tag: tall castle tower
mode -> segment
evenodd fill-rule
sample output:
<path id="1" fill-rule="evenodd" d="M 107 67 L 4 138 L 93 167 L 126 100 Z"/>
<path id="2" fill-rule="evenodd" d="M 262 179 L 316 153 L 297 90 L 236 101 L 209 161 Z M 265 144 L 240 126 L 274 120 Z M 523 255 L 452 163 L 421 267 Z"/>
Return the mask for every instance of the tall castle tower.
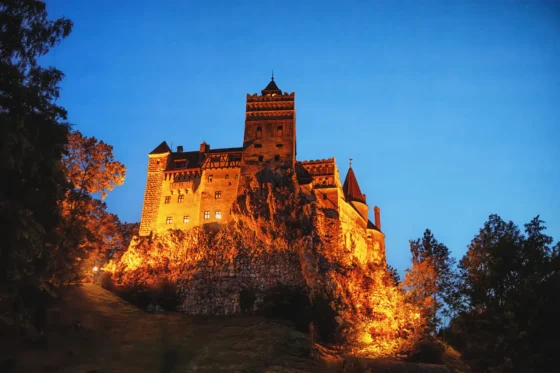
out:
<path id="1" fill-rule="evenodd" d="M 276 84 L 272 75 L 270 83 L 261 91 L 262 95 L 255 94 L 251 95 L 247 94 L 246 101 L 246 112 L 241 171 L 242 180 L 253 176 L 268 163 L 288 163 L 293 167 L 295 163 L 296 153 L 296 125 L 295 102 L 295 93 L 283 93 Z"/>

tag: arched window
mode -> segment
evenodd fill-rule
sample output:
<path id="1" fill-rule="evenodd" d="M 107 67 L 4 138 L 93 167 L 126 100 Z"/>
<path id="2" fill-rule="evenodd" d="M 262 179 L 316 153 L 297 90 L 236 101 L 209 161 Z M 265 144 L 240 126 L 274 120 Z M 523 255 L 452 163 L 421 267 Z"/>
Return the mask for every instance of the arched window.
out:
<path id="1" fill-rule="evenodd" d="M 277 137 L 278 139 L 282 139 L 283 135 L 283 126 L 281 125 L 277 127 Z"/>
<path id="2" fill-rule="evenodd" d="M 260 126 L 259 125 L 256 129 L 256 139 L 261 139 L 262 137 L 262 127 Z"/>

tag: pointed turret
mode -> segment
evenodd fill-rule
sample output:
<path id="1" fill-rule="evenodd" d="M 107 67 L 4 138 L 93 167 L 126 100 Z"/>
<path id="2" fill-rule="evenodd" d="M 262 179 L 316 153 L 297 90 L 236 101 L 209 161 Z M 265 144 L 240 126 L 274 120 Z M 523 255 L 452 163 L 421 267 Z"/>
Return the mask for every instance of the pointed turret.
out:
<path id="1" fill-rule="evenodd" d="M 282 93 L 283 92 L 279 89 L 274 80 L 274 76 L 272 75 L 270 83 L 267 85 L 265 89 L 261 91 L 263 96 L 266 95 L 270 95 L 272 96 L 277 95 L 281 95 Z"/>
<path id="2" fill-rule="evenodd" d="M 160 145 L 157 146 L 154 150 L 149 153 L 151 155 L 160 154 L 169 153 L 172 151 L 166 142 L 167 141 L 163 141 Z"/>
<path id="3" fill-rule="evenodd" d="M 347 202 L 354 201 L 360 202 L 366 204 L 366 196 L 362 194 L 355 175 L 352 168 L 351 163 L 343 185 L 343 191 L 346 198 Z"/>

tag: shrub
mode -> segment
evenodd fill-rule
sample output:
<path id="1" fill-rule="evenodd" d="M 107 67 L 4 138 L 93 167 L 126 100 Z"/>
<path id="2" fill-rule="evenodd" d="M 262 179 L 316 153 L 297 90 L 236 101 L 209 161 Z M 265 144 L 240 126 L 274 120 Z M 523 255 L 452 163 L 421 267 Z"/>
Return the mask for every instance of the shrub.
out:
<path id="1" fill-rule="evenodd" d="M 102 288 L 109 290 L 111 290 L 115 287 L 114 286 L 112 279 L 112 273 L 110 272 L 103 272 L 100 277 L 99 282 Z"/>
<path id="2" fill-rule="evenodd" d="M 311 307 L 308 294 L 304 288 L 298 287 L 292 287 L 280 285 L 273 288 L 265 294 L 261 308 L 264 316 L 283 319 L 292 321 L 297 329 L 304 332 L 308 331 L 311 320 Z"/>

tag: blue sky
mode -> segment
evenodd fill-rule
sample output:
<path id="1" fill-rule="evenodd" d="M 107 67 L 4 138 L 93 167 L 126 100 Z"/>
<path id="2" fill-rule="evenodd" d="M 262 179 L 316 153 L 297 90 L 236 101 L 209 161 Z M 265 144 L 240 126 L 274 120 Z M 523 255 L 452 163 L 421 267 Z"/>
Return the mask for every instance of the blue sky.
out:
<path id="1" fill-rule="evenodd" d="M 50 17 L 66 16 L 75 22 L 72 34 L 43 59 L 43 64 L 56 66 L 66 74 L 60 99 L 76 129 L 114 145 L 114 156 L 128 168 L 125 185 L 110 193 L 107 202 L 110 210 L 126 221 L 139 221 L 145 185 L 147 153 L 163 141 L 195 150 L 203 140 L 215 147 L 242 146 L 246 93 L 260 92 L 268 83 L 273 69 L 279 89 L 296 92 L 298 160 L 336 157 L 344 179 L 350 156 L 361 188 L 370 206 L 379 205 L 386 239 L 388 262 L 402 273 L 410 261 L 408 240 L 421 236 L 427 227 L 460 258 L 476 233 L 492 212 L 521 226 L 539 213 L 555 240 L 560 240 L 560 5 L 555 1 L 320 1 L 76 1 L 56 0 L 47 2 Z"/>

